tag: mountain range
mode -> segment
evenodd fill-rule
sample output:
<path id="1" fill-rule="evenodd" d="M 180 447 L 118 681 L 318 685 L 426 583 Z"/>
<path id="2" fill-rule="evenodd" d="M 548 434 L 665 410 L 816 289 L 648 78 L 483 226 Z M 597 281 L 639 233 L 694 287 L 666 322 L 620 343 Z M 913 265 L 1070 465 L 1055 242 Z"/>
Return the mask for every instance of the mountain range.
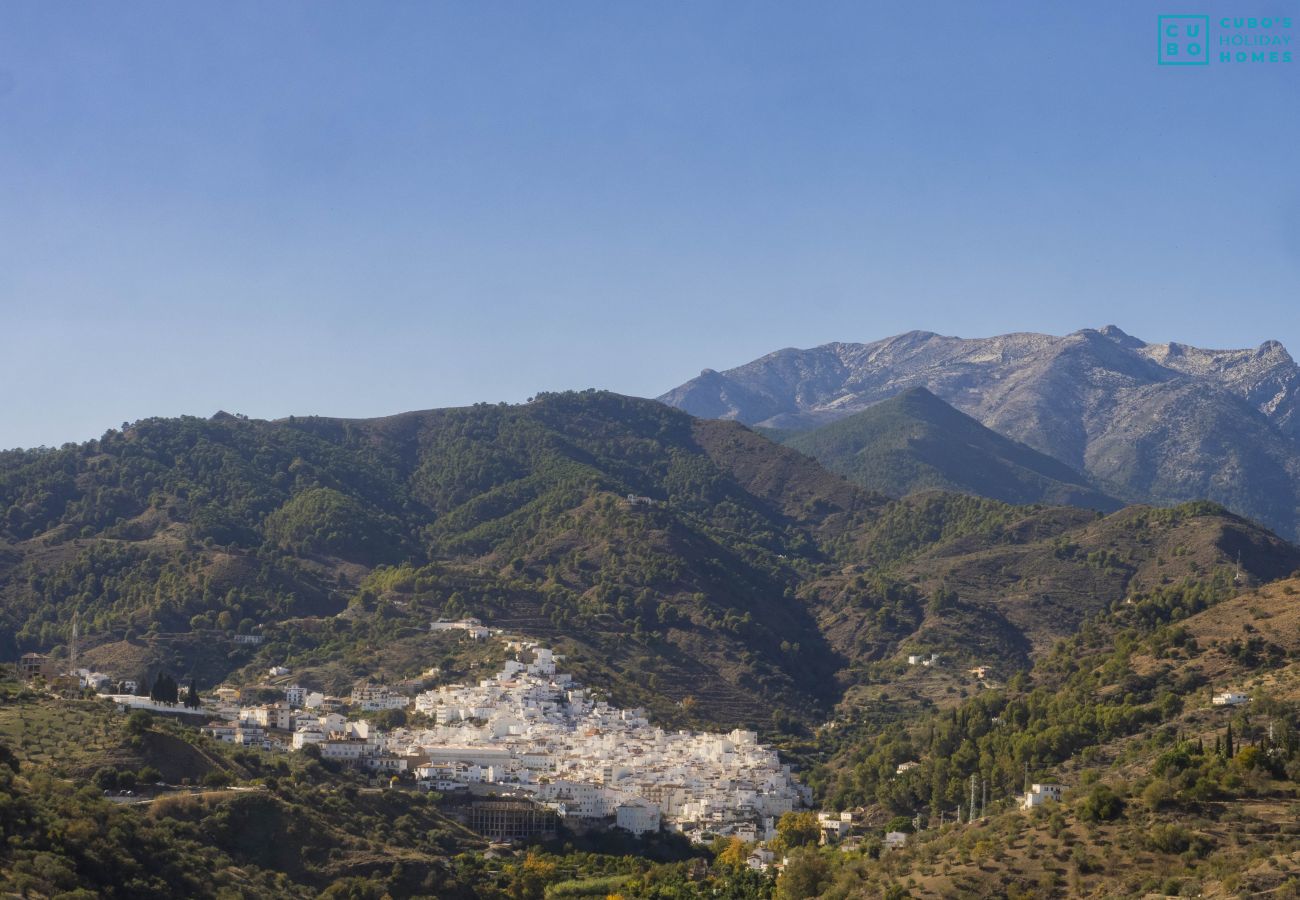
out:
<path id="1" fill-rule="evenodd" d="M 1208 498 L 1294 538 L 1300 526 L 1300 369 L 1281 344 L 1271 340 L 1252 350 L 1206 350 L 1175 343 L 1149 344 L 1109 325 L 1064 336 L 1019 333 L 981 339 L 966 339 L 916 331 L 870 343 L 833 343 L 805 350 L 786 348 L 725 372 L 708 370 L 658 399 L 700 417 L 730 419 L 787 432 L 812 430 L 854 415 L 913 388 L 922 388 L 994 432 L 1060 462 L 1085 479 L 1088 488 L 1124 502 L 1165 504 Z M 804 446 L 824 446 L 831 438 L 807 438 Z"/>
<path id="2" fill-rule="evenodd" d="M 392 683 L 425 677 L 470 682 L 498 668 L 506 648 L 430 630 L 431 619 L 473 617 L 557 649 L 569 671 L 621 707 L 643 706 L 658 726 L 754 727 L 776 743 L 824 808 L 852 809 L 867 851 L 797 851 L 777 882 L 728 863 L 654 865 L 648 860 L 672 842 L 555 843 L 491 868 L 481 840 L 447 818 L 435 795 L 372 788 L 328 760 L 223 747 L 177 724 L 121 715 L 102 702 L 53 697 L 0 675 L 0 823 L 12 837 L 0 858 L 0 880 L 48 897 L 78 885 L 104 896 L 226 896 L 440 896 L 664 896 L 664 878 L 702 886 L 673 896 L 894 896 L 901 876 L 914 896 L 1019 896 L 1028 877 L 1048 896 L 1066 896 L 1057 878 L 1070 859 L 1070 896 L 1175 896 L 1174 875 L 1214 896 L 1280 891 L 1296 869 L 1286 829 L 1300 791 L 1300 670 L 1295 617 L 1300 548 L 1214 502 L 1122 506 L 1079 469 L 998 433 L 916 385 L 810 432 L 762 431 L 734 421 L 696 418 L 659 402 L 594 391 L 540 395 L 528 403 L 420 411 L 378 419 L 195 417 L 138 420 L 81 445 L 0 453 L 0 656 L 38 649 L 66 661 L 76 620 L 81 664 L 152 682 L 164 670 L 207 691 L 224 678 L 262 700 L 284 696 L 266 671 L 286 664 L 300 686 L 342 694 L 359 679 Z M 131 805 L 109 802 L 97 789 L 160 780 L 212 787 Z M 1071 785 L 1057 807 L 1025 817 L 1014 801 L 1026 778 Z M 872 852 L 879 835 L 917 821 L 932 825 L 901 851 Z M 988 790 L 979 821 L 951 825 L 975 778 Z M 1232 717 L 1209 699 L 1225 686 L 1252 693 L 1251 706 Z M 613 858 L 637 867 L 609 881 Z M 813 865 L 815 888 L 797 887 Z"/>

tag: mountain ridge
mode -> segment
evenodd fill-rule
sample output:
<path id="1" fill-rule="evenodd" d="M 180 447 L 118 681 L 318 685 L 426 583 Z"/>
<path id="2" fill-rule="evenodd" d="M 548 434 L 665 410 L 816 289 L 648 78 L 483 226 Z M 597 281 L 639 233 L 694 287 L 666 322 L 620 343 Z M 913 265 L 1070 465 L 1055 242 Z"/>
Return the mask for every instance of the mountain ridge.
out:
<path id="1" fill-rule="evenodd" d="M 737 422 L 697 419 L 656 402 L 599 392 L 573 392 L 512 406 L 489 404 L 367 420 L 305 418 L 273 423 L 235 417 L 144 420 L 85 444 L 0 457 L 0 644 L 7 655 L 67 646 L 74 611 L 80 618 L 83 650 L 136 667 L 120 676 L 200 673 L 203 683 L 292 659 L 307 684 L 336 689 L 350 677 L 411 677 L 423 655 L 437 652 L 427 627 L 433 617 L 468 615 L 553 642 L 588 680 L 603 682 L 624 706 L 647 706 L 660 721 L 770 725 L 773 713 L 807 721 L 823 714 L 844 690 L 913 643 L 1018 668 L 1094 609 L 1147 580 L 1225 571 L 1240 552 L 1247 577 L 1261 580 L 1300 566 L 1300 550 L 1213 505 L 1099 515 L 1082 509 L 1007 504 L 968 495 L 930 492 L 895 501 L 856 485 Z M 232 643 L 235 633 L 262 633 L 267 639 L 255 649 Z M 380 657 L 406 660 L 390 670 Z"/>
<path id="2" fill-rule="evenodd" d="M 807 432 L 781 432 L 776 439 L 819 460 L 827 468 L 864 486 L 896 497 L 922 490 L 954 490 L 1016 504 L 1074 505 L 1111 512 L 1124 504 L 1098 491 L 1086 476 L 1055 459 L 996 433 L 919 386 L 858 412 Z"/>
<path id="3" fill-rule="evenodd" d="M 786 348 L 724 372 L 709 371 L 658 397 L 663 402 L 700 416 L 737 419 L 748 424 L 790 430 L 807 430 L 856 413 L 912 387 L 922 387 L 999 434 L 1026 445 L 1088 475 L 1102 490 L 1128 502 L 1175 503 L 1205 497 L 1296 537 L 1300 532 L 1300 368 L 1281 344 L 1270 340 L 1251 350 L 1206 350 L 1177 343 L 1151 344 L 1110 326 L 1060 336 L 1023 332 L 970 340 L 917 330 L 870 343 L 829 343 L 805 350 Z"/>

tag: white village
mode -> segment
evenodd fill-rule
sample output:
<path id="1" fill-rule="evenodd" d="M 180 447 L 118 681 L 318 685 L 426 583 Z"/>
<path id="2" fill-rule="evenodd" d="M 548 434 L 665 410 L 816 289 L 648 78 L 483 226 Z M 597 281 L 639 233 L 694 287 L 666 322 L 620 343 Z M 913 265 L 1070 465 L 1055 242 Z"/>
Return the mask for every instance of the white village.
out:
<path id="1" fill-rule="evenodd" d="M 779 817 L 812 804 L 812 793 L 753 731 L 737 729 L 725 734 L 666 729 L 651 724 L 643 710 L 616 708 L 557 668 L 564 658 L 543 645 L 470 620 L 432 622 L 430 631 L 459 633 L 471 641 L 500 640 L 509 655 L 498 673 L 475 684 L 450 684 L 419 690 L 441 674 L 436 667 L 396 686 L 359 682 L 348 697 L 335 697 L 294 684 L 284 685 L 282 701 L 246 703 L 241 688 L 225 685 L 188 704 L 136 695 L 137 684 L 81 668 L 60 675 L 54 660 L 29 652 L 19 665 L 22 676 L 92 688 L 124 709 L 205 717 L 202 731 L 218 741 L 271 752 L 300 752 L 363 770 L 395 787 L 400 782 L 444 795 L 461 805 L 474 828 L 501 840 L 524 840 L 554 831 L 558 822 L 578 831 L 614 827 L 639 836 L 668 829 L 701 844 L 725 836 L 758 845 L 776 838 Z M 850 812 L 818 812 L 821 842 L 853 846 L 860 824 Z M 1060 784 L 1027 784 L 1018 806 L 1028 811 L 1061 798 Z M 403 709 L 415 724 L 384 729 L 362 714 Z M 1213 695 L 1213 706 L 1236 706 L 1250 701 L 1247 694 L 1223 690 Z M 768 869 L 774 855 L 759 845 L 748 862 L 753 868 Z M 884 839 L 885 850 L 904 846 L 909 835 L 889 830 Z M 937 655 L 909 655 L 908 665 L 934 666 Z M 276 665 L 267 674 L 282 680 L 293 674 L 288 666 Z M 914 759 L 897 765 L 901 777 L 920 765 Z M 973 784 L 968 817 L 977 803 Z M 982 681 L 985 666 L 971 671 Z"/>
<path id="2" fill-rule="evenodd" d="M 123 708 L 207 716 L 203 732 L 220 741 L 273 752 L 305 752 L 449 795 L 463 795 L 480 808 L 499 800 L 497 821 L 485 823 L 503 838 L 524 838 L 564 821 L 570 828 L 616 827 L 638 835 L 668 829 L 700 842 L 727 835 L 751 842 L 773 839 L 780 815 L 808 806 L 812 795 L 771 748 L 759 743 L 756 732 L 738 729 L 725 734 L 666 729 L 650 724 L 643 710 L 615 708 L 556 668 L 563 658 L 539 644 L 488 629 L 476 620 L 432 623 L 432 631 L 460 631 L 470 640 L 501 639 L 510 655 L 499 672 L 474 684 L 451 684 L 416 693 L 362 681 L 347 698 L 333 697 L 292 684 L 285 687 L 283 701 L 245 705 L 238 687 L 218 687 L 194 709 L 133 694 L 135 687 L 88 672 L 81 682 L 110 696 Z M 381 729 L 365 718 L 346 715 L 402 708 L 424 725 Z M 844 830 L 839 813 L 833 815 L 832 832 Z M 291 675 L 289 667 L 275 666 L 272 677 Z"/>

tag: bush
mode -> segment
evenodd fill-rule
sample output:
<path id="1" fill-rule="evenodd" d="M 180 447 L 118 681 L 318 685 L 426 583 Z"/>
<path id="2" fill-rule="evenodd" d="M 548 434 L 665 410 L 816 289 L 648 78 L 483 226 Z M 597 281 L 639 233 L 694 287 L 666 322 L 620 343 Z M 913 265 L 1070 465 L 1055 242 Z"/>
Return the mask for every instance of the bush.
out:
<path id="1" fill-rule="evenodd" d="M 203 781 L 205 786 L 218 788 L 228 786 L 233 780 L 230 774 L 221 770 L 212 770 L 205 774 Z"/>
<path id="2" fill-rule="evenodd" d="M 1197 856 L 1203 856 L 1209 850 L 1210 842 L 1203 836 L 1196 834 L 1181 826 L 1170 824 L 1156 824 L 1146 833 L 1146 840 L 1151 849 L 1168 854 L 1182 854 L 1191 851 Z"/>
<path id="3" fill-rule="evenodd" d="M 1078 815 L 1083 821 L 1094 822 L 1115 820 L 1122 814 L 1124 807 L 1124 801 L 1109 787 L 1103 784 L 1095 785 L 1078 805 L 1076 810 Z"/>

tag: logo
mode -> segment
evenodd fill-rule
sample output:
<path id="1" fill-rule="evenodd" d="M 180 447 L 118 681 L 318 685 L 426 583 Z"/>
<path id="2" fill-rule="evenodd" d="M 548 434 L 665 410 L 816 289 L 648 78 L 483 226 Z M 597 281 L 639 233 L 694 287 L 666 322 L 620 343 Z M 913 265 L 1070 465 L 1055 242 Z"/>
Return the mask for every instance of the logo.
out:
<path id="1" fill-rule="evenodd" d="M 1291 63 L 1293 59 L 1293 20 L 1289 17 L 1224 16 L 1214 20 L 1204 15 L 1160 15 L 1158 19 L 1158 64 L 1172 66 L 1208 66 L 1213 58 L 1220 64 L 1258 64 Z"/>
<path id="2" fill-rule="evenodd" d="M 1209 65 L 1209 17 L 1193 15 L 1163 15 L 1158 17 L 1158 64 L 1163 65 Z"/>

